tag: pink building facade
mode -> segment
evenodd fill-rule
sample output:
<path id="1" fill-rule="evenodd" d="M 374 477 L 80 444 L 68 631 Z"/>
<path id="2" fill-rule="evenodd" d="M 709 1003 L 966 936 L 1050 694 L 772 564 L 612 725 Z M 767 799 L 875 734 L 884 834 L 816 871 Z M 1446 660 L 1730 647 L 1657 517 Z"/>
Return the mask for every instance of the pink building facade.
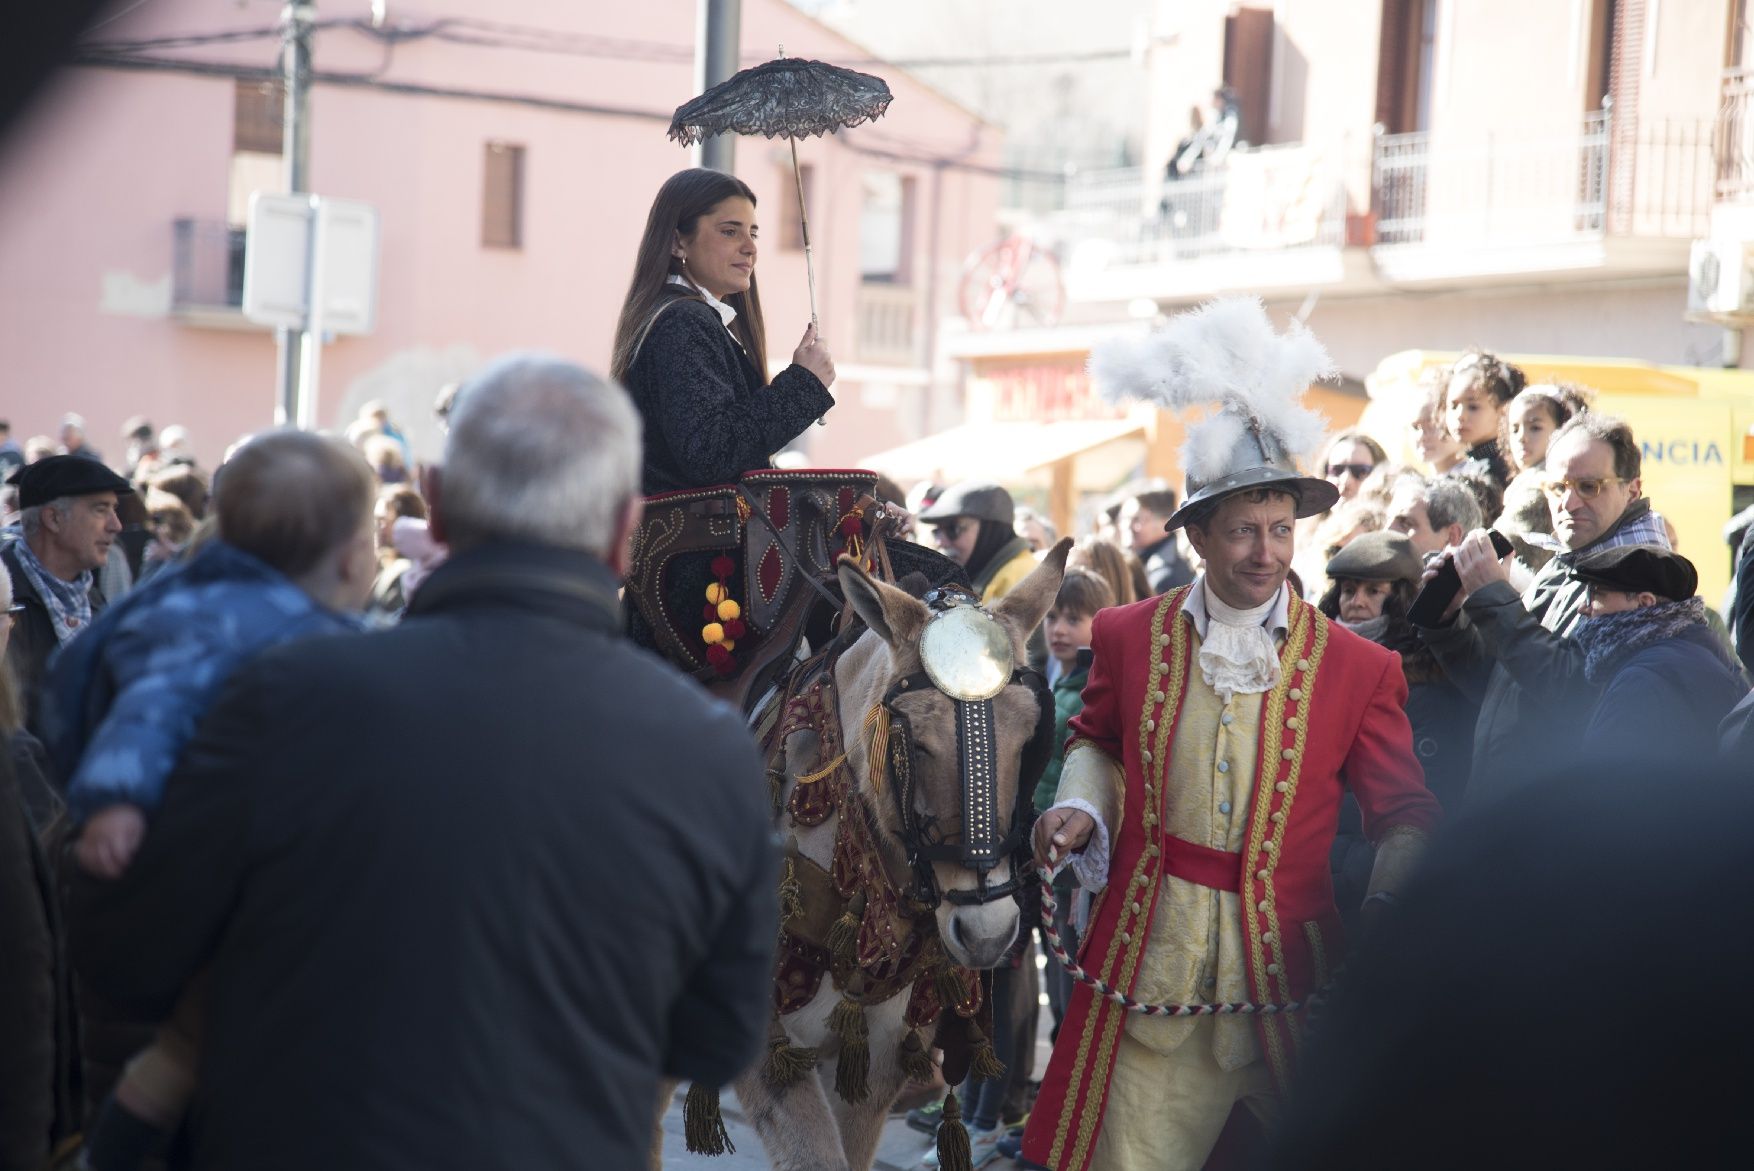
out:
<path id="1" fill-rule="evenodd" d="M 313 54 L 311 189 L 368 202 L 380 211 L 382 237 L 376 331 L 334 340 L 324 351 L 316 417 L 323 428 L 343 427 L 367 399 L 383 399 L 425 459 L 438 452 L 430 406 L 437 390 L 503 350 L 541 348 L 606 371 L 614 325 L 650 201 L 661 182 L 691 158 L 664 135 L 671 110 L 694 93 L 695 2 L 664 0 L 635 5 L 506 0 L 487 22 L 464 0 L 391 1 L 377 29 L 366 0 L 325 0 Z M 242 219 L 249 189 L 280 190 L 276 97 L 259 72 L 277 65 L 276 4 L 162 0 L 93 31 L 82 62 L 62 72 L 0 148 L 0 347 L 7 359 L 0 409 L 18 439 L 54 431 L 64 411 L 83 413 L 94 445 L 119 457 L 121 422 L 134 414 L 186 426 L 209 463 L 236 437 L 272 423 L 277 365 L 274 336 L 238 312 Z M 880 122 L 802 144 L 822 328 L 840 368 L 835 411 L 800 442 L 809 463 L 831 467 L 915 438 L 955 417 L 955 365 L 935 366 L 937 322 L 952 313 L 963 260 L 995 237 L 999 133 L 975 116 L 779 0 L 745 2 L 741 42 L 745 65 L 787 50 L 884 75 L 896 98 Z M 798 205 L 784 141 L 738 140 L 734 170 L 758 193 L 765 245 L 758 267 L 772 355 L 787 361 L 809 317 L 804 258 L 789 218 Z M 193 46 L 164 38 L 262 32 Z"/>

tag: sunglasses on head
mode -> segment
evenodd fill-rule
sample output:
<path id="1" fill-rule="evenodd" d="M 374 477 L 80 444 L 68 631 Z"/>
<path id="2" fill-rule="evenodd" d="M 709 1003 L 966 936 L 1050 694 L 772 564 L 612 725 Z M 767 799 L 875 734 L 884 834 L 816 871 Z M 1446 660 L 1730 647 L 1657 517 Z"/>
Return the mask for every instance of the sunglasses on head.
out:
<path id="1" fill-rule="evenodd" d="M 1374 465 L 1366 463 L 1344 463 L 1342 464 L 1330 464 L 1327 469 L 1327 478 L 1337 478 L 1348 474 L 1359 479 L 1365 479 L 1374 469 Z"/>
<path id="2" fill-rule="evenodd" d="M 1575 492 L 1581 499 L 1588 500 L 1596 499 L 1608 484 L 1624 482 L 1622 478 L 1615 476 L 1607 477 L 1575 479 L 1557 479 L 1544 482 L 1541 486 L 1547 497 L 1562 498 L 1570 492 Z"/>

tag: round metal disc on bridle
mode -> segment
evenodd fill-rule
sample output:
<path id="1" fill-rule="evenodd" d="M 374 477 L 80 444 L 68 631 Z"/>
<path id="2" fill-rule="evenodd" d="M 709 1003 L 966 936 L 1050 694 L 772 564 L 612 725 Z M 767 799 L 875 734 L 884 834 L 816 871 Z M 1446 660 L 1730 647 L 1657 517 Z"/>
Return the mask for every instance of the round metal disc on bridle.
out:
<path id="1" fill-rule="evenodd" d="M 926 626 L 919 645 L 923 668 L 935 686 L 951 698 L 964 701 L 981 701 L 997 696 L 1010 682 L 1015 662 L 1011 638 L 998 621 L 989 614 L 973 606 L 957 606 L 933 617 Z"/>

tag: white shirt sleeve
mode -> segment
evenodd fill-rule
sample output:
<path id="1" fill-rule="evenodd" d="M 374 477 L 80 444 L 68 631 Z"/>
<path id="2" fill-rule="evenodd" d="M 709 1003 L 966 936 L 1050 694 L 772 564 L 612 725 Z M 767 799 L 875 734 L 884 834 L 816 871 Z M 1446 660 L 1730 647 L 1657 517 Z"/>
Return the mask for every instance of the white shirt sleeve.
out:
<path id="1" fill-rule="evenodd" d="M 1086 813 L 1095 822 L 1095 828 L 1083 850 L 1070 855 L 1070 862 L 1074 875 L 1085 889 L 1094 892 L 1104 889 L 1107 884 L 1110 864 L 1109 851 L 1109 835 L 1102 814 L 1089 802 L 1075 797 L 1051 805 L 1049 812 L 1055 809 L 1071 809 Z"/>

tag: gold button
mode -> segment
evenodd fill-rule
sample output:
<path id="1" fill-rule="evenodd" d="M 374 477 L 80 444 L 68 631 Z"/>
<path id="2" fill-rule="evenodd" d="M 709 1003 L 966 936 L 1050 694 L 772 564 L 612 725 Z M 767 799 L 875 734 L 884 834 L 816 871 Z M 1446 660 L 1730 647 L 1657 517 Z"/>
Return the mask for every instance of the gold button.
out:
<path id="1" fill-rule="evenodd" d="M 1153 844 L 1147 848 L 1146 852 L 1147 856 L 1155 858 L 1161 852 L 1157 845 Z"/>
<path id="2" fill-rule="evenodd" d="M 1269 816 L 1270 820 L 1274 822 L 1279 822 L 1283 820 L 1284 816 L 1283 811 L 1274 811 Z"/>
<path id="3" fill-rule="evenodd" d="M 1274 932 L 1268 931 L 1262 933 L 1262 940 L 1264 944 L 1271 944 L 1275 938 Z M 1263 904 L 1261 909 L 1265 910 L 1265 904 Z"/>
<path id="4" fill-rule="evenodd" d="M 1132 911 L 1137 914 L 1142 912 L 1142 904 L 1136 900 L 1132 905 Z"/>
<path id="5" fill-rule="evenodd" d="M 1301 701 L 1303 697 L 1303 693 L 1301 689 L 1294 687 L 1289 692 L 1289 699 L 1294 702 Z"/>
<path id="6" fill-rule="evenodd" d="M 1270 840 L 1263 842 L 1263 850 L 1269 853 L 1276 849 L 1276 843 Z"/>
<path id="7" fill-rule="evenodd" d="M 1267 912 L 1269 905 L 1266 900 L 1261 900 L 1257 905 L 1258 910 L 1261 912 Z"/>
<path id="8" fill-rule="evenodd" d="M 1150 764 L 1153 758 L 1151 750 L 1143 750 L 1141 755 L 1143 763 Z"/>
<path id="9" fill-rule="evenodd" d="M 1300 658 L 1295 665 L 1297 670 L 1301 672 L 1308 672 L 1310 664 L 1306 658 Z"/>
<path id="10" fill-rule="evenodd" d="M 1257 879 L 1265 880 L 1268 876 L 1268 871 L 1265 869 L 1261 869 L 1256 872 Z"/>
<path id="11" fill-rule="evenodd" d="M 1279 793 L 1283 793 L 1289 790 L 1287 782 L 1282 781 L 1275 783 L 1274 790 Z"/>
<path id="12" fill-rule="evenodd" d="M 1123 944 L 1130 944 L 1131 940 L 1131 934 L 1127 932 L 1122 932 L 1120 935 L 1120 939 Z"/>
<path id="13" fill-rule="evenodd" d="M 1268 975 L 1278 975 L 1281 969 L 1279 965 L 1275 963 L 1269 963 L 1266 969 Z"/>
<path id="14" fill-rule="evenodd" d="M 1157 637 L 1157 642 L 1161 645 L 1167 646 L 1171 639 L 1170 635 L 1166 633 L 1160 633 Z"/>
<path id="15" fill-rule="evenodd" d="M 1166 699 L 1166 695 L 1162 690 L 1153 691 L 1152 702 L 1159 704 L 1164 703 Z"/>
<path id="16" fill-rule="evenodd" d="M 1155 731 L 1156 727 L 1156 723 L 1154 719 L 1148 719 L 1145 723 L 1145 728 L 1147 732 Z"/>
<path id="17" fill-rule="evenodd" d="M 1296 750 L 1289 748 L 1287 748 L 1282 751 L 1282 758 L 1287 761 L 1291 761 L 1295 759 L 1296 755 Z"/>
<path id="18" fill-rule="evenodd" d="M 1299 718 L 1295 717 L 1291 717 L 1287 721 L 1286 727 L 1291 730 L 1298 730 L 1301 726 L 1301 722 Z"/>

